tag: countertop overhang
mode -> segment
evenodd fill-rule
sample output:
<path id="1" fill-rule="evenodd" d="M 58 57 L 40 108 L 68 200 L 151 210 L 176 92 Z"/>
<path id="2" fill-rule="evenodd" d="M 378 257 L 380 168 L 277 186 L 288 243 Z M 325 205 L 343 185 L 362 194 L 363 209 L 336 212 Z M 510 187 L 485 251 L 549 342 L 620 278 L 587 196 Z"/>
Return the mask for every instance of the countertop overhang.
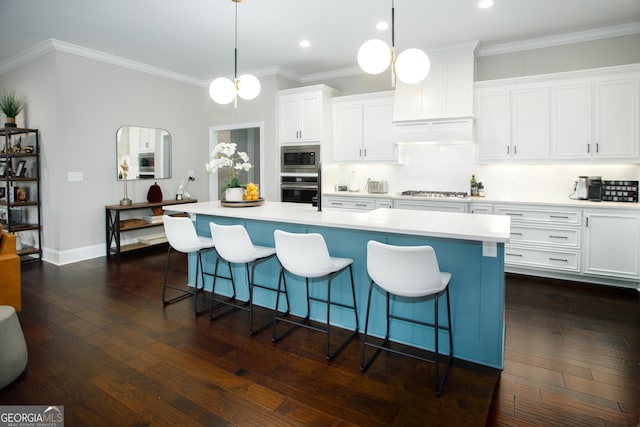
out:
<path id="1" fill-rule="evenodd" d="M 338 209 L 324 209 L 320 211 L 307 204 L 286 203 L 266 201 L 262 206 L 238 208 L 222 207 L 219 200 L 179 205 L 179 210 L 186 213 L 295 224 L 401 234 L 436 237 L 452 239 L 503 243 L 508 242 L 510 234 L 510 218 L 506 216 L 410 210 L 406 209 L 377 209 L 363 212 Z M 176 210 L 176 207 L 168 206 L 164 210 Z"/>

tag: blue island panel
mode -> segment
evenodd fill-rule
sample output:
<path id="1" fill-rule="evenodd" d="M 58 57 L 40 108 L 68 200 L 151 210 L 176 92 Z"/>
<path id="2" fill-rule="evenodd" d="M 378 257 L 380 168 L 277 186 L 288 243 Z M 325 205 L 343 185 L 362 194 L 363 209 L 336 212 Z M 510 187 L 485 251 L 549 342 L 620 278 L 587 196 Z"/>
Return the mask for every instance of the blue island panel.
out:
<path id="1" fill-rule="evenodd" d="M 199 235 L 210 236 L 209 221 L 221 224 L 241 224 L 245 226 L 255 245 L 274 246 L 273 232 L 277 229 L 301 233 L 317 232 L 323 235 L 332 256 L 352 258 L 359 326 L 361 333 L 364 328 L 368 289 L 370 281 L 366 269 L 366 246 L 369 239 L 396 245 L 430 245 L 435 249 L 441 271 L 451 271 L 450 291 L 454 357 L 498 369 L 503 369 L 504 345 L 504 244 L 497 243 L 497 257 L 482 257 L 482 242 L 355 230 L 339 228 L 300 225 L 267 221 L 249 220 L 197 214 L 196 228 Z M 392 320 L 390 337 L 394 341 L 433 351 L 433 329 Z M 393 297 L 391 308 L 393 312 L 433 323 L 433 299 L 419 301 Z M 287 275 L 287 281 L 292 314 L 305 315 L 306 305 L 303 279 Z M 373 335 L 384 335 L 384 294 L 377 288 L 373 295 L 370 331 Z M 276 257 L 256 267 L 256 282 L 276 286 L 280 269 Z M 332 300 L 351 302 L 348 271 L 335 278 L 332 287 Z M 353 330 L 355 322 L 352 312 L 335 306 L 331 314 L 332 324 Z M 238 299 L 248 300 L 245 269 L 237 265 L 234 269 Z M 253 303 L 273 309 L 276 294 L 256 288 Z M 325 320 L 326 315 L 325 305 L 311 302 L 311 319 Z M 326 297 L 326 281 L 314 280 L 310 286 L 310 293 Z M 216 292 L 230 296 L 231 288 L 227 280 L 218 280 Z M 205 255 L 205 270 L 213 271 L 216 254 Z M 441 351 L 448 352 L 448 340 L 445 332 L 440 332 Z M 189 258 L 190 283 L 194 283 L 195 255 Z M 445 298 L 440 298 L 440 322 L 446 322 Z M 209 277 L 206 282 L 206 288 L 211 291 L 212 281 Z M 227 267 L 221 263 L 221 273 L 227 273 Z"/>

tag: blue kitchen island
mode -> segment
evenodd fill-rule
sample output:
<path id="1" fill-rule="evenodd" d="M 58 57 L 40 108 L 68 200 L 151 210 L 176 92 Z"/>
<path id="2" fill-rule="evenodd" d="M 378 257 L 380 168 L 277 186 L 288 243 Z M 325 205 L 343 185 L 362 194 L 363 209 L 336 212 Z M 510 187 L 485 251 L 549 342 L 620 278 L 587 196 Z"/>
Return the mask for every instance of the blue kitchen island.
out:
<path id="1" fill-rule="evenodd" d="M 218 201 L 180 205 L 180 211 L 194 214 L 198 235 L 210 236 L 209 223 L 245 225 L 255 245 L 274 246 L 274 229 L 303 233 L 317 232 L 323 235 L 332 256 L 354 258 L 353 269 L 361 332 L 363 328 L 369 282 L 366 267 L 366 246 L 369 239 L 396 245 L 430 245 L 435 249 L 441 270 L 451 272 L 450 293 L 454 354 L 455 358 L 497 369 L 503 369 L 504 357 L 504 243 L 508 241 L 510 230 L 510 217 L 503 216 L 393 209 L 379 209 L 362 212 L 342 210 L 324 210 L 320 212 L 306 204 L 267 202 L 263 206 L 240 208 L 222 207 Z M 433 351 L 433 330 L 394 321 L 391 328 L 391 340 Z M 417 303 L 394 299 L 391 310 L 429 322 L 433 321 L 432 299 Z M 288 277 L 287 281 L 292 313 L 300 316 L 307 309 L 302 280 Z M 275 257 L 256 268 L 256 282 L 277 284 L 280 265 Z M 349 301 L 348 273 L 343 273 L 334 280 L 331 298 L 340 301 Z M 353 314 L 335 307 L 331 317 L 333 325 L 354 329 Z M 254 299 L 255 304 L 273 308 L 276 294 L 256 288 Z M 244 269 L 238 266 L 233 272 L 237 280 L 238 298 L 244 300 L 248 299 Z M 384 334 L 383 315 L 371 318 L 370 331 L 375 335 Z M 379 292 L 373 299 L 372 313 L 384 313 L 384 299 Z M 311 305 L 311 319 L 324 319 L 326 311 L 324 305 Z M 231 289 L 227 281 L 219 279 L 215 292 L 228 295 Z M 195 255 L 189 259 L 189 283 L 195 283 Z M 326 281 L 311 287 L 311 292 L 326 296 Z M 205 270 L 213 271 L 215 254 L 205 256 Z M 444 331 L 441 337 L 441 351 L 448 352 Z M 208 279 L 206 289 L 211 290 L 212 281 Z M 226 266 L 222 265 L 222 273 L 226 273 Z"/>

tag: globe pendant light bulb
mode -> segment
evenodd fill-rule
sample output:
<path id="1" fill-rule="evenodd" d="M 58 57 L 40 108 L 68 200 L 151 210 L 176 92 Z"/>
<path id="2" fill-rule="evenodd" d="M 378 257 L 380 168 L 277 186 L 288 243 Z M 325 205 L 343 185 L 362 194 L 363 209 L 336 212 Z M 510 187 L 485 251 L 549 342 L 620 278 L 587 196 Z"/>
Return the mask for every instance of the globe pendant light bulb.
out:
<path id="1" fill-rule="evenodd" d="M 251 100 L 257 97 L 261 89 L 261 85 L 258 79 L 254 76 L 250 74 L 244 74 L 239 76 L 236 82 L 236 87 L 238 95 L 243 99 L 247 100 Z"/>
<path id="2" fill-rule="evenodd" d="M 383 41 L 378 39 L 373 39 L 364 43 L 359 49 L 357 57 L 358 63 L 364 72 L 371 74 L 379 74 L 385 71 L 389 66 L 391 62 L 391 50 L 387 44 Z"/>
<path id="3" fill-rule="evenodd" d="M 430 68 L 430 61 L 426 53 L 421 50 L 415 48 L 411 48 L 404 51 L 396 58 L 395 65 L 395 72 L 398 79 L 407 84 L 415 84 L 420 82 L 425 79 L 429 72 Z"/>
<path id="4" fill-rule="evenodd" d="M 216 103 L 221 104 L 229 104 L 235 99 L 236 95 L 236 89 L 234 83 L 230 80 L 224 77 L 220 77 L 213 80 L 209 87 L 209 92 L 210 96 Z"/>

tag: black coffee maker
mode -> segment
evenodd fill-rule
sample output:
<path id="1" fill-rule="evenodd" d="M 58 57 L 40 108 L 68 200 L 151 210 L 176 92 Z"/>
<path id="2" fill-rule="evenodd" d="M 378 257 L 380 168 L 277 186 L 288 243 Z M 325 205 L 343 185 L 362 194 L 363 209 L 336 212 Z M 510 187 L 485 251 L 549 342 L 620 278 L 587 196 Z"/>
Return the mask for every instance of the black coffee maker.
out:
<path id="1" fill-rule="evenodd" d="M 587 194 L 588 200 L 593 201 L 602 201 L 602 178 L 599 176 L 590 176 L 587 180 Z"/>

